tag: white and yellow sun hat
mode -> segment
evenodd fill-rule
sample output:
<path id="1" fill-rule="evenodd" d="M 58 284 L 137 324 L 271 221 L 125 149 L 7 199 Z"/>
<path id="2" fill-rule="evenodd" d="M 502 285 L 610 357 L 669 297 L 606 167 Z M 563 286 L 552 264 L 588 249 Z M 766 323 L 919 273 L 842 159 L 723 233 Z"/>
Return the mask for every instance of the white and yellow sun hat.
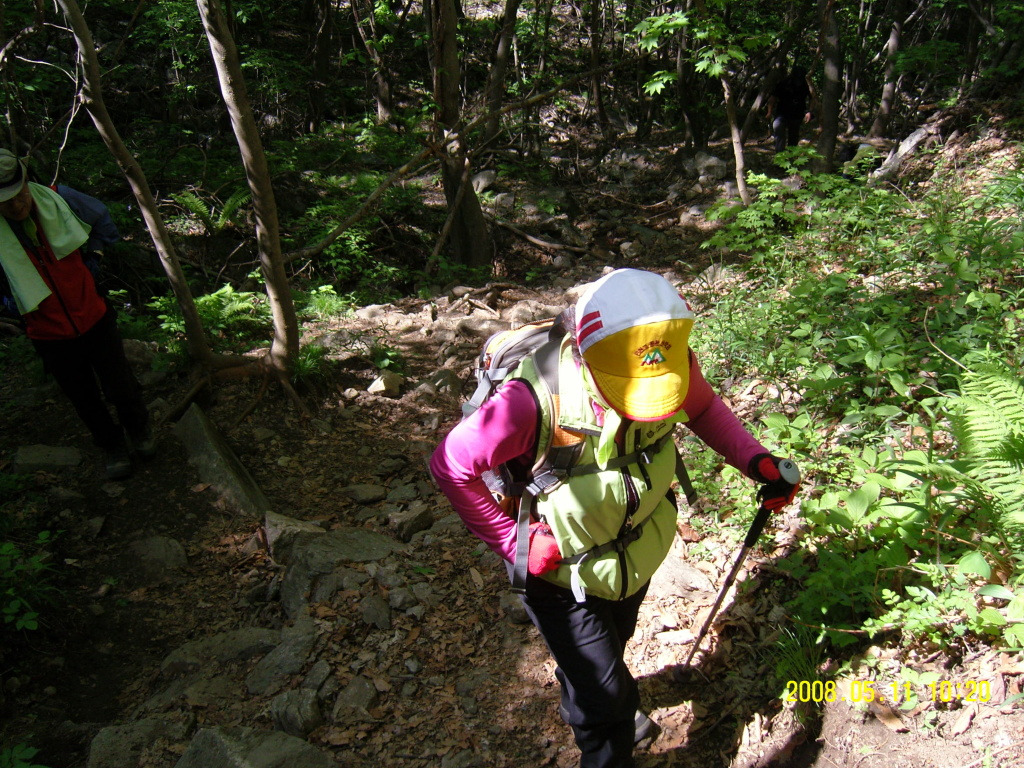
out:
<path id="1" fill-rule="evenodd" d="M 673 415 L 681 409 L 689 384 L 689 352 L 688 341 L 694 318 L 692 310 L 666 279 L 655 273 L 633 269 L 620 269 L 607 274 L 586 289 L 576 304 L 576 339 L 582 356 L 603 398 L 620 414 L 636 421 L 658 421 Z"/>

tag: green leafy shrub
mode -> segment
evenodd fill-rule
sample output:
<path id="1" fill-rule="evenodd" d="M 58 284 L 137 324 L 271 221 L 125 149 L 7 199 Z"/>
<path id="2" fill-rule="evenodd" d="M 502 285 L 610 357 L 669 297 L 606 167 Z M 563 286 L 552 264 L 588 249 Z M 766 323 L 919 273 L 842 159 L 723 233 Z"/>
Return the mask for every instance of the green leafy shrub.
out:
<path id="1" fill-rule="evenodd" d="M 307 291 L 298 293 L 295 298 L 297 311 L 308 317 L 324 320 L 341 317 L 351 313 L 355 305 L 354 300 L 347 297 L 339 296 L 332 285 L 323 285 Z"/>
<path id="2" fill-rule="evenodd" d="M 238 291 L 228 283 L 215 292 L 195 298 L 196 308 L 204 327 L 211 338 L 221 340 L 231 348 L 242 350 L 254 339 L 265 337 L 270 330 L 271 316 L 266 295 L 253 292 Z M 174 296 L 156 297 L 148 306 L 155 311 L 161 328 L 170 337 L 183 336 L 185 332 L 184 320 Z"/>
<path id="3" fill-rule="evenodd" d="M 251 200 L 251 195 L 248 190 L 240 189 L 235 191 L 221 207 L 219 212 L 215 210 L 214 203 L 206 200 L 190 189 L 170 195 L 183 209 L 201 222 L 207 236 L 222 232 L 228 226 L 233 224 L 240 208 Z"/>
<path id="4" fill-rule="evenodd" d="M 13 746 L 0 749 L 0 768 L 47 768 L 44 766 L 31 761 L 40 751 L 25 744 L 18 744 Z"/>
<path id="5" fill-rule="evenodd" d="M 961 450 L 961 457 L 945 466 L 952 470 L 941 476 L 961 482 L 970 502 L 987 509 L 1007 533 L 1018 535 L 1024 532 L 1024 402 L 1024 389 L 1018 377 L 1009 370 L 995 368 L 966 374 L 962 380 L 959 395 L 952 404 L 950 417 L 953 433 Z"/>
<path id="6" fill-rule="evenodd" d="M 298 354 L 293 364 L 292 375 L 292 380 L 297 384 L 309 386 L 325 382 L 330 379 L 330 362 L 327 357 L 328 351 L 324 346 L 308 344 L 300 347 Z"/>
<path id="7" fill-rule="evenodd" d="M 46 548 L 52 541 L 52 535 L 48 530 L 37 533 L 35 540 L 26 544 L 8 540 L 0 540 L 0 614 L 5 628 L 17 630 L 34 630 L 39 628 L 39 614 L 36 609 L 51 596 L 53 589 L 48 580 L 51 572 Z"/>

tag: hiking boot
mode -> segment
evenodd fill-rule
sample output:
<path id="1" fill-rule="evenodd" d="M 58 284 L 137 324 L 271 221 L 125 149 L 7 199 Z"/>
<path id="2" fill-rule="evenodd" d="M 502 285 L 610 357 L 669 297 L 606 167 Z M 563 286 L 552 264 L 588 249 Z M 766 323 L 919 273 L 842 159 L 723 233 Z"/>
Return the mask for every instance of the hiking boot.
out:
<path id="1" fill-rule="evenodd" d="M 132 473 L 132 465 L 130 457 L 127 451 L 123 448 L 120 448 L 112 450 L 104 451 L 105 467 L 106 478 L 110 480 L 118 480 L 128 478 Z"/>
<path id="2" fill-rule="evenodd" d="M 157 452 L 155 441 L 150 430 L 147 428 L 144 433 L 138 436 L 133 436 L 129 435 L 129 443 L 134 453 L 142 459 L 147 460 L 153 458 Z"/>
<path id="3" fill-rule="evenodd" d="M 634 742 L 636 748 L 645 749 L 651 746 L 661 732 L 660 726 L 655 722 L 649 718 L 647 714 L 637 709 L 634 720 L 635 729 Z"/>
<path id="4" fill-rule="evenodd" d="M 640 710 L 637 710 L 634 717 L 634 744 L 636 748 L 645 749 L 651 746 L 661 732 L 660 726 L 655 722 L 649 718 L 647 714 Z M 559 704 L 559 713 L 563 720 L 568 722 L 568 713 L 564 706 Z"/>

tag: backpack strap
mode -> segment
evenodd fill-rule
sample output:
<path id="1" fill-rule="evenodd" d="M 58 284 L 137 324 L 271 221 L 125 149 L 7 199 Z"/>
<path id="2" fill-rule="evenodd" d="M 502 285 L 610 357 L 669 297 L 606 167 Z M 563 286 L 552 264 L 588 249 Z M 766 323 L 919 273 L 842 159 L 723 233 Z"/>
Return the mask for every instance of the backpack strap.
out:
<path id="1" fill-rule="evenodd" d="M 697 493 L 684 462 L 677 448 L 675 449 L 676 463 L 676 477 L 680 484 L 680 487 L 683 489 L 688 506 L 693 507 L 697 500 Z"/>
<path id="2" fill-rule="evenodd" d="M 504 359 L 510 361 L 505 365 L 490 367 L 478 366 L 479 382 L 471 398 L 462 405 L 463 419 L 478 409 L 518 366 L 523 355 L 521 351 L 519 354 L 504 355 Z M 563 321 L 564 313 L 556 317 L 547 331 L 547 340 L 542 343 L 541 347 L 556 343 L 555 365 L 557 369 L 557 343 L 560 343 L 566 331 Z M 500 334 L 496 334 L 489 339 L 480 358 L 487 354 L 487 345 Z M 552 380 L 557 381 L 557 374 L 552 374 Z"/>
<path id="3" fill-rule="evenodd" d="M 520 499 L 517 517 L 516 552 L 512 573 L 512 590 L 520 594 L 524 593 L 528 569 L 530 534 L 529 527 L 532 521 L 535 497 L 562 481 L 562 470 L 571 466 L 581 445 L 558 448 L 549 448 L 539 470 L 531 474 L 530 480 L 521 489 L 518 495 Z M 536 373 L 552 400 L 553 408 L 557 409 L 559 393 L 559 367 L 564 330 L 561 325 L 561 316 L 554 324 L 551 337 L 534 352 L 533 359 Z M 557 424 L 557 412 L 553 420 Z M 559 333 L 554 333 L 556 326 Z"/>

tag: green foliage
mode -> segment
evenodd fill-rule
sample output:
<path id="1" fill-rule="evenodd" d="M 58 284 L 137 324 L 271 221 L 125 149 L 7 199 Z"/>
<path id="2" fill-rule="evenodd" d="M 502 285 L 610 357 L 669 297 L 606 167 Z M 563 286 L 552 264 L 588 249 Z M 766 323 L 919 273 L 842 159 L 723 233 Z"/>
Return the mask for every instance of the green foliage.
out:
<path id="1" fill-rule="evenodd" d="M 386 370 L 401 373 L 405 367 L 405 361 L 401 351 L 382 340 L 379 339 L 370 346 L 370 358 L 375 366 L 382 371 Z"/>
<path id="2" fill-rule="evenodd" d="M 321 320 L 342 317 L 351 313 L 355 306 L 355 302 L 349 297 L 339 296 L 332 285 L 322 285 L 302 293 L 298 293 L 295 298 L 296 309 L 300 314 Z"/>
<path id="3" fill-rule="evenodd" d="M 293 381 L 297 384 L 309 386 L 329 381 L 331 377 L 330 362 L 327 356 L 328 350 L 323 346 L 311 344 L 300 346 L 298 355 L 294 361 L 291 376 Z"/>
<path id="4" fill-rule="evenodd" d="M 821 670 L 826 658 L 826 646 L 820 637 L 816 637 L 813 632 L 801 625 L 794 628 L 784 628 L 771 651 L 774 675 L 780 687 L 785 686 L 787 681 L 813 681 L 823 679 Z"/>
<path id="5" fill-rule="evenodd" d="M 47 768 L 45 766 L 32 762 L 32 758 L 40 751 L 25 744 L 17 744 L 13 746 L 0 749 L 0 768 Z"/>
<path id="6" fill-rule="evenodd" d="M 1024 471 L 1024 390 L 1018 377 L 1002 367 L 967 373 L 961 382 L 960 394 L 951 405 L 950 419 L 953 433 L 959 444 L 961 456 L 957 461 L 949 463 L 954 473 L 946 475 L 962 482 L 971 503 L 984 506 L 1008 533 L 1024 533 L 1024 483 L 1021 476 Z"/>
<path id="7" fill-rule="evenodd" d="M 774 451 L 796 457 L 815 488 L 801 503 L 801 516 L 808 528 L 808 545 L 779 564 L 801 585 L 786 606 L 796 620 L 815 627 L 834 645 L 850 644 L 865 636 L 896 633 L 903 642 L 946 646 L 970 635 L 1017 646 L 1024 634 L 1016 620 L 1024 606 L 1019 587 L 1024 556 L 1024 396 L 1019 380 L 1023 361 L 1018 341 L 1022 324 L 1019 255 L 1023 245 L 1020 195 L 1024 180 L 1019 170 L 1000 174 L 978 195 L 964 192 L 962 179 L 940 167 L 924 192 L 914 199 L 894 189 L 810 172 L 814 154 L 799 148 L 779 155 L 787 180 L 752 175 L 755 203 L 744 209 L 719 206 L 714 212 L 723 223 L 710 245 L 750 256 L 743 292 L 714 291 L 714 310 L 695 332 L 695 348 L 714 379 L 754 374 L 780 388 L 779 412 L 760 416 L 760 438 Z M 716 496 L 741 510 L 750 508 L 749 492 L 728 472 Z"/>
<path id="8" fill-rule="evenodd" d="M 221 207 L 219 212 L 215 211 L 213 203 L 207 201 L 191 190 L 186 190 L 170 195 L 174 200 L 202 223 L 206 235 L 212 235 L 220 233 L 228 226 L 233 223 L 239 209 L 250 201 L 252 195 L 246 190 L 240 189 L 235 191 Z"/>
<path id="9" fill-rule="evenodd" d="M 195 299 L 196 308 L 205 329 L 212 338 L 221 340 L 232 349 L 243 350 L 253 339 L 266 338 L 271 321 L 267 297 L 263 294 L 235 290 L 229 283 L 214 292 Z M 185 331 L 184 320 L 176 300 L 172 297 L 157 297 L 148 305 L 156 314 L 162 330 L 170 337 L 182 337 Z"/>
<path id="10" fill-rule="evenodd" d="M 41 531 L 28 535 L 19 529 L 23 506 L 19 499 L 32 487 L 31 479 L 24 476 L 0 474 L 0 498 L 11 499 L 0 508 L 0 615 L 3 619 L 0 630 L 9 631 L 36 630 L 39 626 L 39 607 L 48 600 L 54 590 L 50 582 L 52 570 L 49 564 L 48 547 L 52 544 L 54 536 L 51 531 Z"/>

